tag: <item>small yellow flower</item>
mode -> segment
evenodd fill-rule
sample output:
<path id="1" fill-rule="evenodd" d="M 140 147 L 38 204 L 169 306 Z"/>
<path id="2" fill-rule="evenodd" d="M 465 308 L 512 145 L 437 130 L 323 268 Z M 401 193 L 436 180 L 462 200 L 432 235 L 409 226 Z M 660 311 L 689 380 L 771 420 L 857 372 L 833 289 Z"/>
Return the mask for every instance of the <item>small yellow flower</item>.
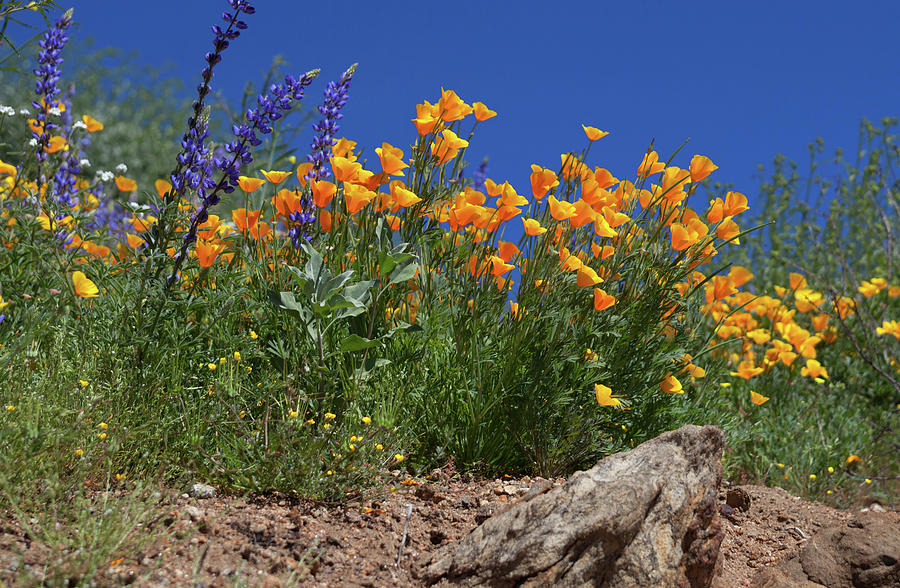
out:
<path id="1" fill-rule="evenodd" d="M 122 481 L 126 479 L 127 477 L 127 475 L 125 474 L 121 474 L 117 473 L 116 476 L 117 481 Z"/>
<path id="2" fill-rule="evenodd" d="M 331 427 L 331 425 L 330 423 L 326 423 L 324 424 L 323 425 L 323 429 L 327 429 Z"/>
<path id="3" fill-rule="evenodd" d="M 827 490 L 826 494 L 830 495 L 831 494 L 833 493 L 832 490 Z"/>
<path id="4" fill-rule="evenodd" d="M 10 404 L 8 406 L 7 404 L 6 410 L 10 412 L 14 411 L 16 407 L 14 405 Z"/>
<path id="5" fill-rule="evenodd" d="M 293 419 L 297 417 L 298 416 L 298 412 L 294 410 L 290 410 L 289 413 L 290 418 Z"/>
<path id="6" fill-rule="evenodd" d="M 219 359 L 219 363 L 224 365 L 226 361 L 226 358 L 224 357 L 220 357 Z"/>
<path id="7" fill-rule="evenodd" d="M 215 363 L 208 363 L 207 366 L 210 371 L 212 371 L 216 370 L 217 366 Z"/>
<path id="8" fill-rule="evenodd" d="M 81 379 L 80 378 L 79 383 L 83 389 L 89 385 L 89 381 Z"/>
<path id="9" fill-rule="evenodd" d="M 371 418 L 367 416 L 363 416 L 361 420 L 363 424 L 367 425 L 371 423 Z"/>
<path id="10" fill-rule="evenodd" d="M 241 355 L 242 354 L 238 351 L 235 351 L 233 355 L 235 361 L 236 361 L 240 362 L 242 358 Z"/>
<path id="11" fill-rule="evenodd" d="M 304 422 L 309 425 L 314 425 L 316 421 L 312 418 L 311 418 Z"/>
<path id="12" fill-rule="evenodd" d="M 817 474 L 810 474 L 809 476 L 810 480 L 815 480 L 817 476 L 815 475 Z"/>
<path id="13" fill-rule="evenodd" d="M 866 478 L 865 481 L 866 484 L 871 484 L 872 482 L 872 480 L 868 478 Z"/>
<path id="14" fill-rule="evenodd" d="M 399 463 L 405 460 L 407 458 L 405 456 L 399 453 L 398 453 L 394 455 L 394 460 L 398 463 Z"/>
<path id="15" fill-rule="evenodd" d="M 333 470 L 329 470 L 326 472 L 328 476 L 330 476 L 334 474 Z"/>
<path id="16" fill-rule="evenodd" d="M 379 443 L 375 445 L 375 448 L 380 451 L 383 450 L 383 445 Z"/>
<path id="17" fill-rule="evenodd" d="M 349 446 L 349 450 L 351 451 L 355 451 L 356 450 L 356 446 L 354 444 L 350 444 Z"/>
<path id="18" fill-rule="evenodd" d="M 243 419 L 245 416 L 245 410 L 241 410 L 239 416 L 239 418 Z"/>
<path id="19" fill-rule="evenodd" d="M 834 473 L 834 468 L 831 466 L 830 465 L 827 469 L 828 473 Z"/>
<path id="20" fill-rule="evenodd" d="M 247 365 L 246 367 L 245 365 L 245 370 L 248 374 L 249 373 L 253 370 L 252 366 Z"/>
<path id="21" fill-rule="evenodd" d="M 336 415 L 332 413 L 328 412 L 326 414 L 325 412 L 324 418 L 327 420 L 332 420 L 336 418 Z"/>
<path id="22" fill-rule="evenodd" d="M 731 383 L 727 382 L 723 382 L 718 385 L 723 388 L 729 388 L 731 385 Z"/>
<path id="23" fill-rule="evenodd" d="M 84 452 L 81 448 L 75 450 L 75 454 L 76 456 L 81 457 L 84 453 Z"/>
<path id="24" fill-rule="evenodd" d="M 103 432 L 98 434 L 99 439 L 103 440 L 106 439 L 107 435 L 107 433 Z"/>
<path id="25" fill-rule="evenodd" d="M 778 462 L 780 463 L 777 463 L 777 466 L 782 469 L 786 466 L 784 465 L 786 464 Z"/>
<path id="26" fill-rule="evenodd" d="M 851 466 L 861 461 L 861 459 L 858 455 L 852 454 L 846 458 L 845 463 L 847 466 Z"/>
<path id="27" fill-rule="evenodd" d="M 253 330 L 250 330 L 249 332 L 250 338 L 254 340 L 258 338 L 258 337 L 257 333 Z"/>
<path id="28" fill-rule="evenodd" d="M 98 425 L 101 429 L 102 430 L 107 430 L 108 428 L 108 424 L 104 422 L 102 422 Z"/>

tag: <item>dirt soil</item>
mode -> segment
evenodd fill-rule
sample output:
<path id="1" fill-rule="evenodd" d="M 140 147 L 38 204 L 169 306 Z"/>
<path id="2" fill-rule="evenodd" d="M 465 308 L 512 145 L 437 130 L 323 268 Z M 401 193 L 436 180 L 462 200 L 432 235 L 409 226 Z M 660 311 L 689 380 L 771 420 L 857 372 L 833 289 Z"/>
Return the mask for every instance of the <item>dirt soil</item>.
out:
<path id="1" fill-rule="evenodd" d="M 202 500 L 174 491 L 167 498 L 165 514 L 152 523 L 153 531 L 165 531 L 165 536 L 137 553 L 127 553 L 103 566 L 95 577 L 97 585 L 173 586 L 422 586 L 416 575 L 426 557 L 441 546 L 460 538 L 480 523 L 527 496 L 530 488 L 549 483 L 540 478 L 467 481 L 437 470 L 431 476 L 417 480 L 396 478 L 392 487 L 377 498 L 340 505 L 313 503 L 284 496 L 218 496 Z M 714 587 L 723 588 L 747 586 L 758 569 L 771 565 L 803 546 L 818 529 L 846 521 L 851 513 L 794 497 L 781 489 L 752 486 L 723 487 L 719 499 L 725 533 Z M 0 521 L 0 584 L 27 585 L 40 583 L 44 569 L 53 565 L 48 547 L 32 541 L 21 528 L 4 516 Z M 900 515 L 889 510 L 882 515 L 900 523 Z M 548 482 L 558 486 L 566 480 L 554 479 Z"/>

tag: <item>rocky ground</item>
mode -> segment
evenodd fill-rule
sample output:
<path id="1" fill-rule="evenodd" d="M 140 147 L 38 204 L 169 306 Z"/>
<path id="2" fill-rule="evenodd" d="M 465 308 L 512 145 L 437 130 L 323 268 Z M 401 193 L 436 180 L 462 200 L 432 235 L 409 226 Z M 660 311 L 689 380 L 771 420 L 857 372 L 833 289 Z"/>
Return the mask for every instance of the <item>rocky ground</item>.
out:
<path id="1" fill-rule="evenodd" d="M 421 586 L 418 578 L 422 563 L 432 551 L 461 537 L 483 521 L 543 487 L 562 484 L 565 480 L 532 478 L 467 481 L 438 470 L 426 479 L 397 479 L 381 495 L 345 505 L 330 505 L 297 500 L 287 496 L 221 496 L 202 498 L 173 491 L 164 499 L 165 510 L 146 526 L 161 537 L 134 553 L 122 553 L 114 560 L 103 564 L 93 580 L 99 585 L 252 586 Z M 756 577 L 762 569 L 775 569 L 779 561 L 800 552 L 818 530 L 835 525 L 847 524 L 858 511 L 839 511 L 819 503 L 803 501 L 779 489 L 752 486 L 723 487 L 718 499 L 725 534 L 714 585 L 723 588 L 754 585 L 781 586 L 772 579 Z M 29 585 L 39 583 L 61 553 L 32 539 L 12 518 L 0 516 L 0 584 Z M 900 514 L 876 504 L 865 509 L 895 529 L 900 529 Z"/>

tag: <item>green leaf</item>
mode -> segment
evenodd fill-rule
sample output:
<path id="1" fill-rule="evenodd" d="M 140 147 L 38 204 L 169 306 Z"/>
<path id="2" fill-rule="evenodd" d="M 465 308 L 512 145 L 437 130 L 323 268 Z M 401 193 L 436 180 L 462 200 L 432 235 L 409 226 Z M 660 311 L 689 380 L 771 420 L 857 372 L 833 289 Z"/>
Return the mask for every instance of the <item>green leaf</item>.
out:
<path id="1" fill-rule="evenodd" d="M 392 274 L 389 284 L 395 284 L 406 281 L 414 277 L 419 265 L 413 260 L 408 260 L 405 264 L 399 266 L 397 270 Z"/>
<path id="2" fill-rule="evenodd" d="M 342 340 L 337 350 L 342 353 L 357 351 L 379 346 L 381 341 L 368 339 L 355 334 L 351 334 Z"/>
<path id="3" fill-rule="evenodd" d="M 344 288 L 343 295 L 347 299 L 356 301 L 359 305 L 367 306 L 371 298 L 371 289 L 375 282 L 371 280 L 365 280 L 350 285 Z"/>

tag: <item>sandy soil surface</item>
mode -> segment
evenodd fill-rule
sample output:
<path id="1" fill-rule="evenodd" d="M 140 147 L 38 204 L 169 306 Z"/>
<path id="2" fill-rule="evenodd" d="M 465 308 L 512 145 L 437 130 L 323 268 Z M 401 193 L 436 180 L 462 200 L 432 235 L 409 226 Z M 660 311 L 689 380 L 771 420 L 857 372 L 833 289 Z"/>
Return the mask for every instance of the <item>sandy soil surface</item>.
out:
<path id="1" fill-rule="evenodd" d="M 524 498 L 532 487 L 548 483 L 540 478 L 467 480 L 438 471 L 418 480 L 398 478 L 381 495 L 341 505 L 315 503 L 281 495 L 257 496 L 221 496 L 201 500 L 172 490 L 164 499 L 165 509 L 148 527 L 165 535 L 134 553 L 125 553 L 101 567 L 94 579 L 98 585 L 175 586 L 421 586 L 416 573 L 431 551 L 457 539 L 491 516 Z M 723 588 L 747 585 L 759 568 L 770 566 L 806 543 L 818 529 L 847 520 L 851 513 L 794 497 L 780 489 L 751 486 L 723 487 L 719 499 L 725 533 L 714 587 Z M 60 553 L 29 538 L 20 526 L 6 516 L 0 518 L 0 584 L 25 585 L 38 583 Z M 889 510 L 884 516 L 900 518 Z M 562 485 L 563 478 L 548 482 Z"/>

